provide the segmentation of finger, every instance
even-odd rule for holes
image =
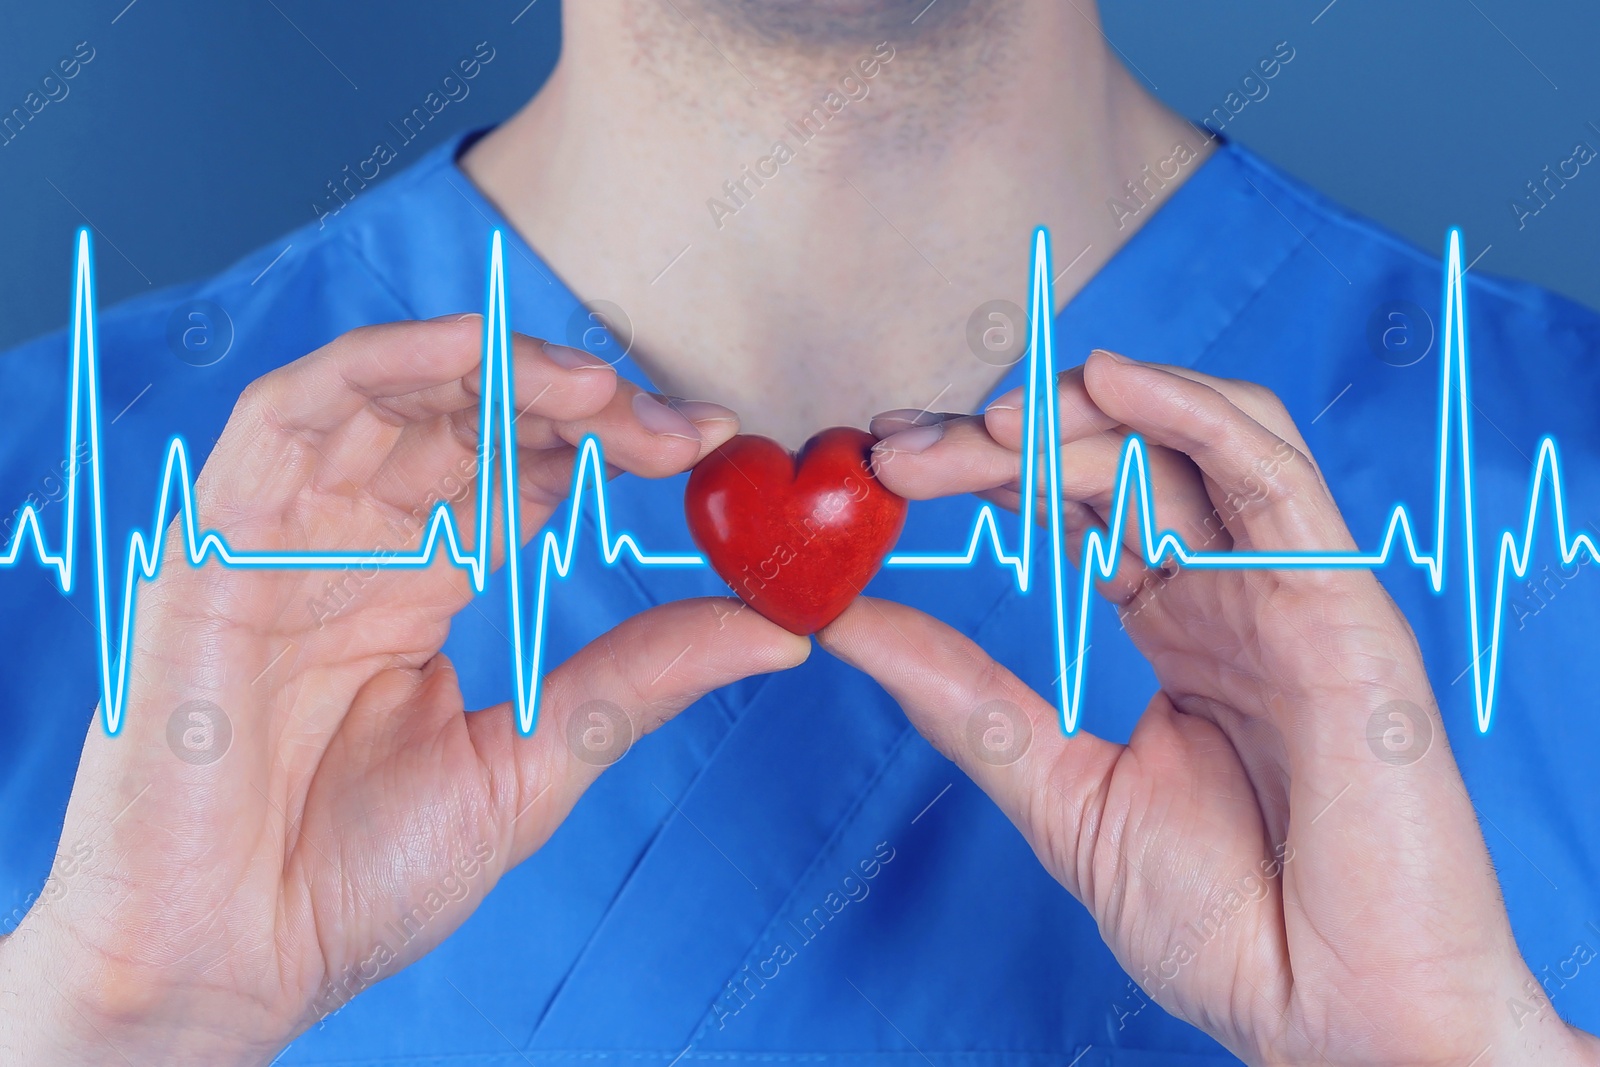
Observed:
[[[398,423],[445,414],[477,404],[480,393],[484,347],[482,317],[469,315],[421,322],[396,322],[355,329],[311,354],[268,373],[246,391],[280,420],[280,428],[295,431],[331,430],[367,406]],[[593,393],[596,384],[615,380],[615,371],[596,357],[513,333],[509,355],[515,396],[530,399],[543,393],[544,403],[555,417],[579,418],[599,408],[608,396]]]
[[[1003,486],[1020,486],[1020,455],[1023,449],[1025,388],[1019,387],[992,402],[979,417],[901,408],[874,416],[870,430],[881,439],[874,451],[884,472],[879,475],[892,490],[911,499],[925,499],[962,492],[984,492]],[[1058,440],[1063,446],[1082,441],[1099,440],[1119,450],[1126,431],[1117,421],[1097,408],[1087,394],[1080,367],[1057,375]]]
[[[510,364],[512,386],[509,398],[514,428],[522,433],[521,443],[530,446],[540,443],[524,435],[544,420],[567,420],[585,417],[601,410],[612,394],[617,379],[614,367],[587,352],[513,334]],[[484,376],[481,361],[460,378],[440,387],[385,399],[379,409],[396,412],[404,421],[416,421],[444,411],[469,418],[474,425],[480,420]]]
[[[1148,559],[1141,499],[1139,469],[1130,455],[1124,471],[1127,439],[1125,432],[1077,440],[1062,447],[1058,476],[1063,497],[1086,504],[1108,526],[1115,522],[1119,510],[1126,512],[1121,531],[1122,544],[1141,559]],[[1150,525],[1156,541],[1167,531],[1177,533],[1191,548],[1204,545],[1214,549],[1231,547],[1197,466],[1183,454],[1147,443],[1142,450],[1143,482],[1151,499]],[[1126,476],[1126,499],[1120,497]]]
[[[558,435],[569,444],[578,445],[586,435],[597,435],[603,443],[607,462],[621,469],[644,477],[659,478],[682,473],[739,432],[738,416],[725,406],[703,401],[689,401],[648,393],[627,382],[620,382],[612,400],[595,415],[557,425]]]
[[[498,824],[513,864],[532,853],[562,821],[583,792],[605,768],[623,757],[634,742],[676,715],[706,693],[743,678],[795,667],[809,656],[811,641],[787,632],[733,599],[704,598],[661,605],[630,619],[586,646],[545,678],[537,728],[531,737],[519,736],[511,706],[469,716],[469,724],[477,750],[492,779]]]
[[[897,700],[917,730],[972,778],[1025,834],[1048,868],[1081,897],[1080,887],[1070,881],[1080,865],[1071,850],[1074,840],[1092,840],[1096,811],[1123,748],[1082,732],[1064,736],[1056,710],[964,636],[917,610],[887,601],[860,598],[815,637],[828,652],[871,676]],[[1075,832],[1053,833],[1056,823]]]
[[[1057,416],[1058,438],[1062,443],[1110,433],[1119,428],[1117,421],[1100,410],[1089,396],[1083,380],[1082,366],[1059,372],[1057,376]],[[985,408],[984,415],[986,425],[996,440],[1020,452],[1025,431],[1027,387],[1019,386],[997,398]]]
[[[1232,706],[1264,705],[1286,746],[1291,837],[1319,857],[1296,876],[1299,891],[1339,929],[1363,908],[1348,902],[1382,899],[1403,884],[1413,899],[1420,899],[1412,874],[1370,862],[1371,855],[1408,855],[1413,871],[1480,870],[1481,836],[1450,752],[1413,634],[1393,603],[1369,571],[1317,568],[1238,573],[1238,596],[1250,598],[1264,621],[1253,655],[1256,693]],[[1211,383],[1099,354],[1090,358],[1085,377],[1096,403],[1149,438],[1190,454],[1219,490],[1250,499],[1234,520],[1237,542],[1284,551],[1350,552],[1354,546],[1334,503],[1305,455],[1252,418]],[[1452,886],[1421,907],[1429,914],[1461,914],[1463,880],[1428,878],[1428,886]],[[1402,916],[1379,941],[1403,945],[1411,918]],[[1486,901],[1494,896],[1493,873],[1471,886]],[[1177,693],[1181,705],[1208,715],[1188,694]],[[1219,725],[1236,735],[1227,715],[1218,715]]]
[[[485,516],[480,512],[482,481],[487,476],[493,485],[487,527],[490,571],[498,570],[505,558],[505,509],[499,486],[501,470],[497,462],[483,472],[475,448],[469,448],[448,424],[437,420],[408,427],[367,483],[366,490],[400,514],[407,548],[420,545],[436,505],[447,503],[458,538],[463,545],[478,545]],[[572,492],[579,458],[578,449],[559,439],[555,447],[519,448],[517,455],[518,544],[526,545]],[[705,439],[715,441],[737,427],[736,417],[719,405],[680,403],[696,426],[706,426]],[[473,594],[469,573],[455,567],[440,567],[436,577],[454,601],[464,602]],[[596,474],[609,480],[622,471],[621,466],[608,462]]]
[[[1096,591],[1121,609],[1162,585],[1171,575],[1170,564],[1164,564],[1162,568],[1149,568],[1138,554],[1119,546],[1117,564],[1109,578],[1095,577]],[[1062,500],[1061,517],[1066,558],[1083,568],[1086,560],[1086,538],[1091,531],[1097,532],[1103,544],[1110,536],[1102,518],[1088,506],[1072,500]],[[981,499],[1013,512],[1019,511],[1020,493],[1008,486],[978,494]],[[1034,521],[1047,529],[1049,520],[1045,499],[1039,499],[1034,510]]]
[[[1150,566],[1140,551],[1123,543],[1107,548],[1111,541],[1109,529],[1100,514],[1086,505],[1069,502],[1062,510],[1063,538],[1068,559],[1075,563],[1081,572],[1088,571],[1099,594],[1118,608],[1125,609],[1152,595],[1177,574],[1177,567],[1169,558],[1159,567]],[[1101,563],[1102,555],[1108,552],[1113,558],[1111,570],[1106,574]],[[1088,548],[1090,535],[1095,535],[1100,545],[1092,559]]]
[[[459,539],[466,545],[477,543],[483,473],[476,451],[461,446],[449,428],[437,424],[414,428],[398,441],[365,487],[372,497],[401,515],[409,547],[416,547],[437,505],[448,504]],[[576,449],[563,443],[557,448],[518,448],[516,470],[520,506],[518,512],[521,544],[526,544],[570,494],[578,456]],[[497,459],[486,472],[493,488],[491,500],[495,525],[491,527],[491,568],[498,568],[503,556],[503,499],[500,488],[501,467]]]
[[[565,443],[553,429],[555,423],[591,416],[604,408],[614,395],[617,379],[612,366],[582,350],[539,341],[536,358],[517,358],[512,361],[513,390],[511,396],[512,431],[521,447],[558,447]],[[461,380],[470,403],[455,410],[451,416],[466,443],[475,448],[482,435],[481,395],[483,382],[480,368],[476,368]]]
[[[1221,378],[1178,365],[1141,361],[1143,365],[1210,386],[1229,398],[1239,408],[1271,431],[1304,450],[1304,443],[1282,403],[1270,389],[1248,380]],[[1085,365],[1058,372],[1058,423],[1063,441],[1115,428],[1116,420],[1100,410],[1089,395],[1084,380]],[[1026,387],[1017,387],[992,402],[985,410],[991,429],[997,440],[1020,447]],[[1095,350],[1091,357],[1098,353],[1109,354],[1104,350]]]
[[[873,432],[892,431],[873,448],[874,474],[892,491],[909,499],[928,499],[969,492],[1014,511],[1020,510],[1020,453],[993,440],[982,416],[929,415],[909,408],[874,417]],[[1085,539],[1092,529],[1105,539],[1120,435],[1094,436],[1062,448],[1061,484],[1063,532],[1070,559],[1084,561]],[[1097,590],[1120,608],[1162,583],[1167,575],[1147,565],[1142,555],[1137,508],[1123,530],[1115,569],[1108,577],[1095,576]],[[1029,509],[1030,519],[1048,524],[1048,482],[1041,478],[1035,484],[1034,506]],[[1074,449],[1099,444],[1110,448],[1079,454]],[[1090,502],[1096,500],[1102,504],[1097,512]],[[1189,463],[1189,479],[1197,480]],[[1178,485],[1178,476],[1166,480]]]
[[[658,397],[623,382],[623,392],[632,402],[619,414],[609,400],[593,419],[570,423],[544,418],[518,420],[518,480],[525,506],[521,516],[525,527],[538,528],[567,496],[577,452],[569,437],[581,442],[586,432],[605,433],[610,439],[602,438],[606,478],[628,469],[649,476],[670,476],[699,459],[698,450],[718,445],[738,431],[737,415],[718,404]],[[415,493],[465,467],[477,474],[478,420],[475,411],[466,423],[453,418],[445,426],[433,421],[408,426],[381,460],[373,485],[400,486],[400,492],[389,491],[383,498],[398,504],[415,502]],[[663,420],[672,435],[693,433],[700,444],[694,449],[670,441],[666,450],[638,446],[641,434],[650,439],[653,409],[664,410]],[[436,493],[426,497],[430,506],[440,496]],[[350,469],[340,468],[348,479]],[[476,517],[462,514],[462,521]],[[474,494],[461,500],[477,500]]]
[[[886,411],[873,416],[869,424],[869,432],[881,439],[911,428],[932,425],[948,420],[966,417],[962,413],[946,412],[933,412],[925,409],[905,408]]]
[[[1305,451],[1304,441],[1282,402],[1272,390],[1258,383],[1242,379],[1231,379],[1210,375],[1182,366],[1134,361],[1163,372],[1209,387],[1224,396],[1240,410],[1272,433]],[[1116,355],[1104,350],[1097,350],[1109,356]]]
[[[993,440],[979,416],[951,416],[912,427],[896,430],[873,446],[873,473],[891,491],[907,499],[919,500],[1017,486],[1020,470],[1018,453]],[[894,412],[873,419],[873,432],[902,425]]]
[[[1269,431],[1298,450],[1326,489],[1326,481],[1316,460],[1280,398],[1270,389],[1258,383],[1242,379],[1229,379],[1205,374],[1187,367],[1149,362],[1147,365],[1191,381],[1207,385],[1226,397],[1239,409]]]
[[[1096,405],[1152,442],[1190,456],[1208,480],[1208,493],[1213,501],[1240,502],[1240,506],[1227,508],[1227,527],[1239,547],[1285,551],[1348,551],[1355,548],[1340,514],[1306,453],[1254,420],[1212,385],[1107,353],[1096,352],[1086,365],[1085,380]]]
[[[385,442],[394,442],[420,430],[431,439],[435,421],[444,421],[451,429],[461,449],[475,452],[480,445],[485,417],[500,431],[499,409],[482,412],[480,366],[474,366],[466,375],[445,384],[395,396],[371,398],[366,406],[350,412],[339,425],[327,425],[323,432],[310,434],[321,457],[348,476],[382,461]],[[566,444],[552,428],[558,422],[584,418],[603,410],[613,397],[618,383],[613,369],[588,354],[521,338],[512,362],[511,432],[522,447],[547,447]],[[328,407],[346,410],[347,404],[334,400]]]
[[[1023,448],[1025,387],[1019,387],[994,400],[980,416],[966,416],[913,409],[896,409],[874,416],[870,428],[881,440],[875,451],[886,468],[889,459],[899,461],[884,482],[894,491],[911,499],[925,499],[962,492],[980,492],[1020,481],[1019,458]],[[1058,440],[1063,443],[1096,437],[1116,438],[1119,425],[1091,402],[1083,385],[1081,367],[1057,375]],[[955,457],[945,441],[947,436],[963,454]]]
[[[1089,504],[1109,525],[1115,485],[1128,428],[1093,402],[1084,379],[1083,366],[1059,373],[1057,383],[1059,437],[1063,445],[1061,466],[1065,494]],[[1157,527],[1179,533],[1191,547],[1224,552],[1233,546],[1197,469],[1188,458],[1156,445],[1145,449]],[[996,399],[984,412],[985,426],[995,441],[1020,451],[1025,428],[1022,408],[1026,392],[1020,387]],[[1142,530],[1139,522],[1131,520],[1124,529],[1124,543],[1142,555]]]
[[[654,413],[638,398],[638,388],[626,383],[623,388],[631,403],[645,408],[644,428],[651,433],[670,432],[692,437],[696,432],[703,441],[714,443],[701,446],[707,451],[737,433],[739,422],[736,413],[721,405],[705,401],[695,401],[653,393],[645,394],[692,424],[693,433],[676,420],[651,418]],[[609,396],[604,401],[574,415],[552,416],[533,409],[533,404],[521,404],[514,413],[513,427],[519,445],[524,448],[562,448],[571,446],[571,438],[581,439],[585,432],[601,433],[604,428],[596,421],[568,426],[578,419],[603,415]],[[476,447],[480,432],[480,417],[476,409],[464,409],[451,416],[463,440]]]
[[[890,490],[913,500],[971,492],[1015,510],[1020,505],[1021,453],[997,441],[989,431],[988,416],[932,416],[916,411],[887,412],[873,419],[873,429],[894,431],[874,447],[874,472]],[[1081,548],[1081,534],[1092,525],[1104,529],[1111,526],[1127,430],[1103,417],[1086,435],[1067,441],[1060,450],[1059,485],[1069,537]],[[1178,532],[1188,545],[1222,552],[1233,546],[1196,466],[1183,455],[1155,446],[1144,454],[1158,531],[1168,529]],[[1138,496],[1130,495],[1127,520],[1121,526],[1122,546],[1129,551],[1110,582],[1101,583],[1102,592],[1119,604],[1161,578],[1148,570]],[[1035,480],[1036,502],[1041,505],[1049,498],[1050,482],[1042,476]],[[1087,522],[1079,505],[1086,505],[1098,522]],[[912,421],[922,424],[899,429]]]
[[[409,430],[436,441],[435,422],[475,409],[479,348],[473,337],[481,329],[474,316],[456,320],[390,324],[359,330],[252,383],[242,395],[206,467],[229,472],[225,479],[203,478],[202,491],[218,511],[260,514],[287,506],[307,487],[338,493],[354,492],[374,477]],[[592,359],[515,335],[511,363],[520,388],[538,400],[531,407],[544,417],[579,418],[604,408],[615,392],[615,373]],[[433,456],[441,469],[454,469],[457,452],[472,452],[476,446],[476,435],[446,442],[446,454],[402,447],[401,454]]]

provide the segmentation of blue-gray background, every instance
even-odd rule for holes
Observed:
[[[95,59],[0,152],[0,349],[66,322],[72,232],[86,222],[98,232],[102,304],[207,273],[309,220],[327,181],[368,156],[390,122],[411,111],[480,40],[497,50],[463,101],[451,104],[387,171],[395,172],[453,130],[503,119],[536,89],[556,60],[560,36],[558,0],[481,0],[443,4],[412,0],[234,0],[54,0],[47,4],[10,3],[0,19],[0,114],[9,113],[82,40],[94,47]],[[1579,139],[1600,148],[1600,7],[1591,0],[1316,0],[1185,2],[1181,0],[1103,0],[1106,35],[1166,101],[1193,118],[1218,107],[1260,56],[1285,39],[1298,53],[1261,102],[1250,104],[1226,131],[1285,168],[1430,250],[1440,248],[1446,226],[1461,225],[1480,271],[1528,278],[1600,308],[1600,160],[1591,164],[1520,230],[1509,203],[1542,168],[1568,158]]]

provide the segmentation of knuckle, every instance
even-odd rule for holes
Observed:
[[[1276,400],[1276,394],[1269,388],[1256,381],[1240,379],[1233,379],[1232,383],[1234,388],[1244,400],[1254,406],[1265,406]]]
[[[1226,378],[1219,381],[1219,391],[1241,407],[1253,406],[1271,392],[1254,380],[1239,378]]]
[[[1055,386],[1058,396],[1064,397],[1081,392],[1084,372],[1082,365],[1057,372],[1055,376]]]
[[[341,351],[383,340],[393,333],[398,324],[388,323],[366,324],[352,328],[330,342],[322,351],[327,352]]]
[[[276,406],[273,400],[272,376],[268,375],[250,382],[241,392],[228,419],[228,425],[266,425],[277,429],[280,423],[276,416]]]
[[[1294,425],[1292,417],[1282,399],[1274,392],[1263,387],[1260,399],[1258,421],[1271,432],[1280,436],[1294,434]]]
[[[1194,395],[1182,395],[1177,401],[1185,417],[1183,421],[1191,428],[1189,436],[1198,445],[1224,445],[1237,444],[1241,427],[1237,419],[1233,417],[1233,406],[1224,393],[1209,385],[1204,385]]]
[[[230,422],[259,408],[261,404],[265,387],[263,378],[258,378],[247,384],[239,393],[229,418]]]
[[[641,654],[639,644],[628,640],[620,630],[611,630],[599,639],[604,659],[615,682],[614,691],[619,703],[629,718],[638,721],[663,707],[667,701],[662,692],[668,687],[663,684],[671,672],[657,671]]]
[[[1257,382],[1241,380],[1236,380],[1231,383],[1235,393],[1235,403],[1243,411],[1271,432],[1281,435],[1288,432],[1293,423],[1286,406],[1276,392],[1270,388]]]

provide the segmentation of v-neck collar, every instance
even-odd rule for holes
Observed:
[[[1058,367],[1077,366],[1094,346],[1116,347],[1138,358],[1189,366],[1198,362],[1304,237],[1281,207],[1260,188],[1270,180],[1252,155],[1226,140],[1083,286],[1053,319]],[[534,279],[534,303],[568,314],[583,302],[458,165],[459,157],[488,129],[467,132],[434,150],[433,166],[419,167],[418,181],[443,181],[455,191],[435,200],[459,214],[463,233],[498,227],[505,235],[508,269]],[[414,294],[439,287],[440,265],[435,257],[425,264],[375,254],[371,261],[391,265],[389,281],[409,304]],[[643,368],[628,355],[615,363],[621,376],[645,389],[659,391]],[[1012,366],[988,394],[986,402],[1025,381],[1026,359]],[[460,241],[460,272],[476,278],[482,252]],[[1027,270],[1028,235],[1018,235],[1018,272]],[[1215,269],[1220,241],[1226,245],[1231,270]],[[526,308],[530,300],[513,295],[513,306]],[[1057,259],[1070,261],[1067,249],[1057,249]]]

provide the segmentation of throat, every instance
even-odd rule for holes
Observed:
[[[1157,191],[1133,218],[1109,214],[1106,204],[1183,142],[1200,161],[1210,145],[1133,82],[1080,9],[1048,0],[940,0],[891,36],[881,20],[905,13],[899,0],[689,0],[665,6],[643,0],[587,0],[571,7],[561,64],[537,98],[463,156],[461,167],[580,299],[619,307],[628,319],[632,356],[665,394],[720,402],[739,412],[745,429],[795,447],[826,425],[860,425],[889,407],[969,412],[981,404],[1022,354],[1032,229],[1049,226],[1058,258],[1057,310],[1153,215],[1197,165]],[[801,39],[800,21],[822,35]],[[1063,366],[1085,354],[1062,353]]]
[[[859,0],[680,0],[689,19],[701,14],[733,38],[793,53],[811,54],[837,48],[870,47],[882,41],[913,42],[926,46],[941,38],[948,41],[960,36],[973,39],[973,26],[996,9],[1015,6],[1015,0]]]
[[[964,349],[938,352],[903,340],[908,335],[943,332],[918,315],[936,316],[936,309],[906,308],[903,319],[839,317],[826,329],[813,330],[805,337],[790,333],[778,344],[769,339],[752,353],[734,348],[720,352],[700,351],[694,359],[652,359],[648,353],[634,353],[642,368],[664,392],[686,398],[711,396],[740,413],[742,432],[770,436],[793,451],[819,430],[832,426],[867,427],[872,415],[895,407],[964,412],[977,410],[1008,372],[1006,366],[980,361]],[[860,334],[872,326],[888,327],[893,323],[901,326],[868,341]]]

